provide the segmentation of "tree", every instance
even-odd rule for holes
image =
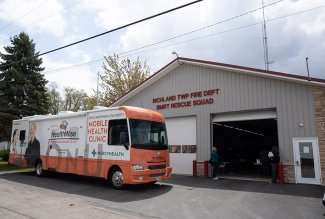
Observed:
[[[54,82],[50,82],[48,86],[48,90],[47,93],[50,107],[49,110],[49,114],[50,112],[53,116],[54,115],[58,114],[61,110],[63,106],[63,101],[61,96],[58,90],[58,84]]]
[[[101,94],[102,98],[101,103],[106,106],[110,105],[125,94],[142,82],[149,76],[150,72],[148,65],[146,63],[142,64],[138,57],[134,63],[129,59],[120,60],[118,56],[114,54],[113,56],[104,57],[105,61],[103,65],[104,71],[104,75],[100,77],[102,81],[100,85],[103,91]]]
[[[62,109],[68,111],[75,111],[73,112],[79,111],[84,109],[83,102],[84,98],[88,97],[86,93],[82,90],[79,91],[79,90],[73,88],[65,87],[64,89],[65,95],[64,93],[65,98],[64,96],[63,106]]]
[[[93,94],[89,96],[82,90],[78,90],[73,88],[65,87],[64,90],[64,98],[62,98],[59,91],[58,90],[58,85],[56,82],[52,82],[48,84],[48,89],[47,93],[50,105],[50,107],[49,112],[53,115],[57,115],[60,111],[64,110],[69,111],[91,110],[92,110],[96,104],[96,96]]]
[[[21,118],[22,116],[26,116],[38,114],[47,114],[49,105],[46,93],[46,87],[47,81],[41,73],[44,69],[42,66],[42,59],[38,56],[39,52],[35,52],[35,43],[29,37],[27,33],[21,32],[20,34],[10,38],[11,46],[4,47],[5,53],[0,53],[0,121],[0,139],[6,139],[10,138],[12,120]]]
[[[90,110],[94,109],[95,105],[96,107],[97,101],[97,97],[94,95],[87,96],[89,95],[85,96],[82,100],[83,104],[82,106],[82,110]]]

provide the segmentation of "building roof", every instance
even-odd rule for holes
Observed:
[[[242,66],[215,62],[195,59],[180,57],[178,57],[166,65],[148,78],[130,91],[123,96],[116,100],[111,106],[117,106],[123,104],[127,100],[141,91],[154,83],[167,74],[172,71],[179,66],[183,64],[187,64],[210,68],[226,70],[234,72],[264,77],[282,80],[289,81],[306,84],[308,85],[325,86],[325,79],[315,78],[311,77],[309,78],[305,76],[291,74],[280,72],[272,71]]]

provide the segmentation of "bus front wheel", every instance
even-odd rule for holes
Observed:
[[[123,175],[122,171],[118,168],[113,168],[110,172],[109,181],[112,188],[115,189],[119,190],[124,188]]]

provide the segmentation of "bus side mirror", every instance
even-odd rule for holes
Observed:
[[[120,132],[120,144],[124,146],[127,151],[129,148],[129,143],[128,139],[127,132]]]

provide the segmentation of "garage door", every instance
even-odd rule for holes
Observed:
[[[173,169],[173,173],[182,174],[187,174],[191,175],[193,173],[192,164],[193,160],[196,160],[196,152],[197,148],[196,143],[196,116],[187,117],[169,118],[166,119],[166,123],[168,138],[168,142],[170,150],[170,157],[171,165]]]

